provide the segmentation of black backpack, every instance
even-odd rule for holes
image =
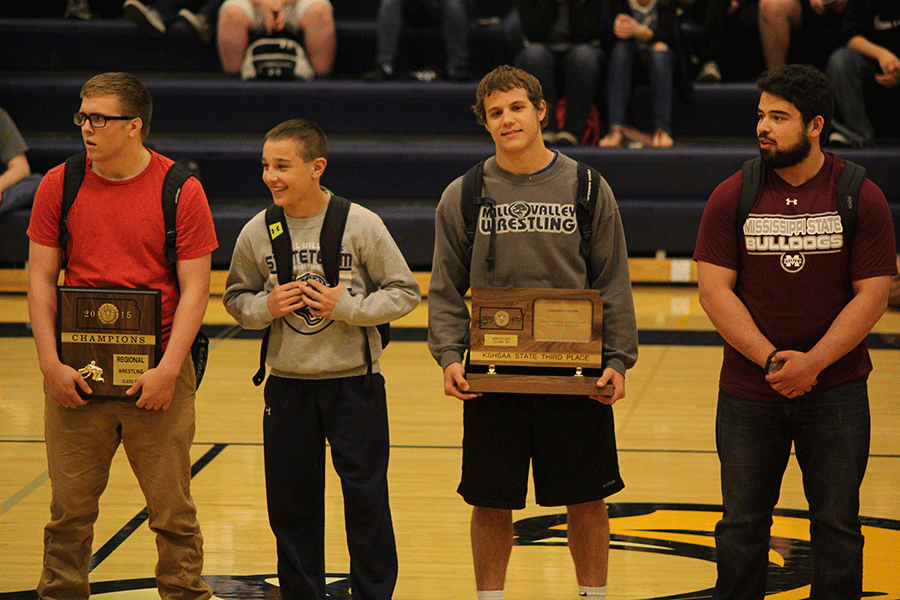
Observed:
[[[194,173],[186,164],[176,161],[168,168],[163,184],[161,201],[164,215],[165,233],[165,253],[167,261],[171,263],[177,262],[176,243],[177,239],[176,220],[177,207],[183,185]],[[71,236],[68,227],[67,218],[83,181],[86,164],[86,152],[82,152],[68,158],[65,162],[59,231],[59,243],[63,253],[63,263],[66,263],[66,247]],[[209,339],[201,330],[199,330],[191,347],[191,353],[194,364],[197,388],[199,386],[204,375],[208,357]]]
[[[341,243],[351,202],[347,199],[337,196],[331,196],[326,211],[320,234],[320,256],[325,278],[329,286],[334,287],[339,283],[339,268]],[[265,218],[274,257],[278,282],[280,286],[293,280],[292,244],[283,208],[274,204],[267,208]],[[264,333],[260,351],[260,366],[253,378],[254,385],[259,386],[265,378],[265,363],[271,326]],[[372,371],[372,358],[367,336],[364,327],[365,355],[368,368],[365,383],[369,383]],[[377,326],[383,348],[387,347],[390,340],[390,323],[385,323]]]
[[[593,278],[589,261],[592,233],[592,224],[601,176],[598,171],[578,160],[577,167],[578,180],[577,195],[575,201],[577,222],[581,237],[580,251],[588,265],[589,277]],[[470,254],[474,243],[479,213],[482,206],[493,207],[496,203],[493,199],[482,196],[483,182],[484,160],[469,169],[463,177],[461,206],[469,245],[468,249]],[[488,254],[487,261],[492,269],[494,260],[492,244]]]
[[[849,250],[852,246],[852,240],[855,232],[858,208],[858,199],[861,186],[866,176],[866,169],[850,161],[845,160],[845,167],[838,184],[836,192],[837,208],[841,220],[845,242]],[[762,185],[762,159],[758,157],[744,162],[742,169],[742,181],[741,194],[736,214],[736,224],[739,238],[743,230],[743,226],[759,197]]]

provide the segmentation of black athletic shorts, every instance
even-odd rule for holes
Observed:
[[[565,506],[602,499],[624,488],[624,484],[619,474],[612,407],[584,396],[556,395],[486,394],[478,398],[465,401],[462,478],[458,490],[468,504],[491,508],[520,509],[525,507],[530,464],[533,470],[536,501],[541,506]]]

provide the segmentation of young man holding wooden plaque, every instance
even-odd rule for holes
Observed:
[[[218,245],[205,191],[194,177],[183,184],[177,211],[176,262],[167,257],[162,191],[164,179],[173,161],[144,147],[153,105],[147,86],[128,73],[105,73],[92,78],[82,88],[80,109],[74,116],[86,147],[82,181],[67,219],[68,241],[60,243],[64,164],[49,171],[38,188],[30,221],[29,309],[45,391],[45,428],[49,473],[52,486],[51,520],[45,527],[44,569],[37,590],[40,598],[88,598],[92,535],[100,497],[106,486],[113,457],[121,442],[147,501],[150,528],[155,532],[159,557],[156,574],[161,599],[206,600],[213,590],[200,579],[203,561],[202,538],[190,489],[196,374],[189,352],[202,322],[209,296],[211,253]],[[99,373],[99,364],[64,364],[57,349],[56,319],[76,321],[86,315],[61,315],[64,307],[57,302],[58,278],[66,258],[64,286],[126,292],[147,289],[161,290],[159,322],[162,341],[162,359],[137,377],[115,400],[93,387],[115,375]],[[128,317],[109,300],[96,311],[102,324],[119,324]]]
[[[445,394],[464,400],[463,476],[458,491],[473,508],[471,533],[479,599],[501,599],[513,541],[512,509],[524,509],[530,463],[533,467],[537,503],[546,506],[567,506],[569,543],[582,598],[605,598],[609,542],[609,523],[604,498],[624,488],[618,469],[611,405],[625,395],[624,374],[637,360],[637,334],[623,229],[612,191],[600,176],[592,184],[599,187],[587,233],[580,230],[574,207],[578,188],[578,162],[545,147],[540,131],[547,122],[547,108],[537,79],[521,70],[502,65],[480,82],[474,111],[495,142],[496,154],[484,163],[483,187],[475,193],[484,202],[471,240],[463,212],[466,201],[462,177],[446,188],[436,212],[436,242],[429,296],[429,348],[444,371]],[[506,393],[471,393],[466,377],[465,355],[470,349],[470,318],[464,296],[469,288],[597,289],[602,297],[602,365],[594,375],[597,393],[589,395],[529,393],[515,386]],[[505,310],[495,322],[506,325],[516,314]],[[537,369],[522,363],[530,373]]]

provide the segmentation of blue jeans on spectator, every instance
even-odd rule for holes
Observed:
[[[635,59],[642,53],[634,39],[620,40],[613,44],[611,52],[607,84],[609,126],[624,126],[626,122],[626,113],[632,86],[632,77]],[[651,104],[651,116],[654,131],[662,130],[671,133],[671,118],[674,87],[674,76],[675,56],[670,47],[664,50],[647,50]]]
[[[863,90],[864,82],[872,80],[881,70],[878,62],[851,48],[844,47],[836,49],[829,58],[826,71],[835,86],[836,94],[836,108],[839,124],[836,128],[854,144],[862,146],[871,144],[875,136],[874,126],[867,113]]]
[[[2,196],[0,196],[0,215],[20,209],[25,209],[30,208],[33,203],[36,191],[43,175],[34,173],[25,177],[2,192]]]
[[[716,422],[716,439],[720,461],[724,515],[715,528],[718,574],[714,600],[761,599],[765,596],[772,514],[779,497],[780,487],[793,442],[809,507],[813,566],[810,600],[861,598],[862,585],[863,538],[859,516],[859,490],[867,465],[870,437],[870,419],[866,380],[855,380],[825,391],[785,402],[770,402],[742,399],[720,391]]]
[[[550,49],[547,45],[539,43],[530,43],[523,48],[516,57],[515,66],[535,76],[540,83],[550,112],[548,129],[552,131],[560,130],[556,117],[556,104],[559,97],[557,90],[557,74],[563,73],[564,89],[563,96],[566,100],[566,115],[563,130],[572,134],[580,141],[586,128],[586,122],[599,80],[604,53],[600,45],[586,44],[576,44],[566,52],[557,52]]]
[[[429,5],[442,26],[447,71],[457,69],[468,68],[469,58],[469,8],[466,0],[381,0],[377,17],[378,39],[378,49],[376,63],[380,66],[389,66],[393,69],[399,45],[400,34],[403,23],[403,10],[405,2],[422,2]]]

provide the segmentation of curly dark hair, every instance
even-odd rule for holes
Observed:
[[[758,78],[757,85],[759,90],[781,98],[793,104],[800,112],[804,125],[808,125],[817,115],[824,118],[823,134],[827,134],[832,122],[835,108],[835,88],[830,79],[821,71],[810,65],[789,64],[764,73]]]

